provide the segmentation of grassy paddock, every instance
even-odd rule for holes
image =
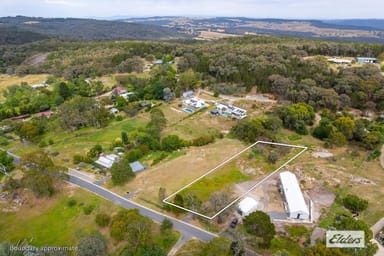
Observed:
[[[12,85],[19,85],[24,82],[28,84],[29,85],[38,84],[46,81],[46,80],[48,76],[47,74],[29,75],[23,76],[8,75],[4,74],[0,74],[0,91],[2,91],[8,87]],[[0,99],[3,99],[3,95],[4,94],[0,93]]]
[[[94,221],[96,213],[101,212],[112,213],[120,208],[110,202],[80,189],[70,188],[55,195],[50,199],[31,199],[34,201],[27,202],[16,212],[5,213],[0,211],[0,228],[3,232],[0,232],[0,240],[8,240],[15,243],[22,239],[32,240],[32,244],[36,246],[50,245],[61,246],[75,246],[79,238],[87,234],[97,231]],[[95,208],[90,215],[85,215],[83,211],[83,207],[91,205]],[[68,202],[69,197],[76,200],[76,205],[69,207]],[[112,240],[108,242],[112,245]]]

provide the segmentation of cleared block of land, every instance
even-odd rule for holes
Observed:
[[[286,144],[259,141],[242,150],[191,182],[178,190],[163,200],[163,202],[184,210],[209,219],[214,218],[237,202],[241,198],[250,192],[267,179],[276,173],[304,152],[307,148],[303,146],[290,145]],[[248,186],[244,189],[245,193],[240,193],[241,190],[235,190],[233,186],[246,181],[254,181],[253,185]]]

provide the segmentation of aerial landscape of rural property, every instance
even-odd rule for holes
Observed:
[[[368,0],[360,4],[343,1],[326,2],[292,0],[280,1],[197,1],[192,2],[163,0],[121,1],[57,0],[5,1],[0,11],[0,256],[48,255],[111,256],[239,256],[244,255],[289,256],[384,256],[384,22],[378,0]]]

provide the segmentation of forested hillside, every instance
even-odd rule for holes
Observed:
[[[86,41],[101,40],[126,40],[130,39],[147,40],[169,40],[186,38],[186,36],[177,32],[173,29],[149,25],[129,23],[128,22],[110,21],[87,19],[61,18],[39,18],[19,16],[15,17],[6,17],[0,18],[0,31],[16,31],[19,33],[10,33],[2,34],[0,44],[18,44],[41,40],[50,37],[65,39]]]

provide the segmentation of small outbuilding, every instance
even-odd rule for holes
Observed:
[[[295,175],[288,171],[280,173],[280,177],[282,189],[285,199],[285,203],[288,213],[288,217],[291,219],[309,220],[309,211],[304,199],[304,197],[301,190],[297,179]]]
[[[129,163],[130,166],[133,172],[135,173],[146,170],[147,168],[146,166],[141,164],[139,161],[134,161],[136,162]]]
[[[244,217],[245,217],[256,210],[258,204],[256,200],[250,197],[244,197],[246,198],[242,199],[238,205],[238,209],[240,214]]]
[[[357,57],[356,60],[358,63],[363,64],[372,63],[370,64],[377,63],[377,59],[376,58],[366,57]]]

